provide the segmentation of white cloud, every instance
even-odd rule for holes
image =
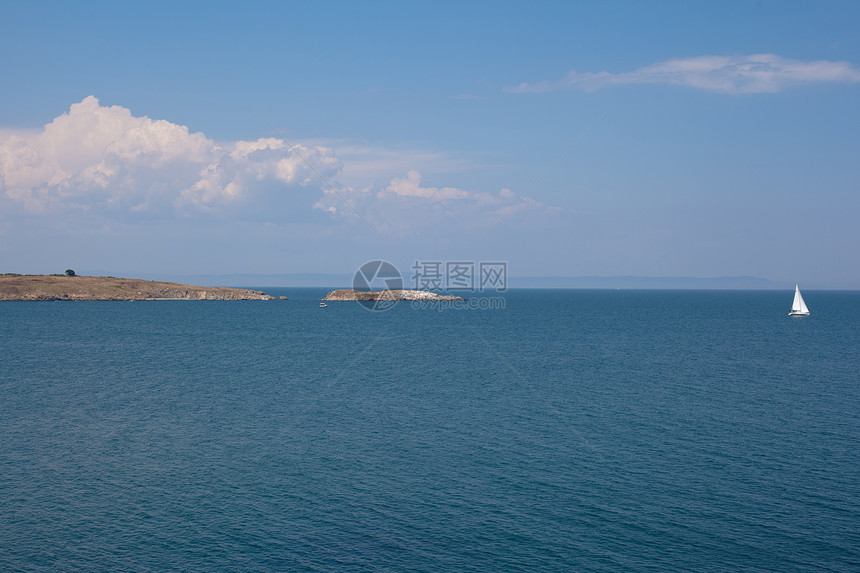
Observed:
[[[449,159],[442,153],[345,145],[342,155],[326,145],[308,143],[292,146],[277,138],[262,138],[252,141],[216,142],[179,124],[137,116],[121,106],[103,106],[91,95],[39,130],[0,130],[0,215],[22,213],[60,217],[73,213],[87,214],[87,224],[97,228],[109,223],[144,218],[168,219],[200,213],[259,222],[314,221],[334,227],[363,220],[379,232],[399,236],[414,235],[423,229],[474,229],[521,211],[543,209],[542,204],[504,189],[497,193],[423,184],[420,169],[426,169],[436,179],[469,169],[464,159]]]
[[[388,180],[393,176],[414,170],[424,173],[455,175],[477,167],[476,159],[480,162],[481,156],[465,158],[461,151],[456,158],[443,152],[399,146],[395,148],[378,146],[371,146],[347,140],[326,140],[318,143],[336,148],[338,157],[343,163],[343,168],[338,174],[338,179],[346,185],[357,187],[376,185],[382,180]]]
[[[833,82],[852,83],[860,81],[860,69],[847,62],[791,60],[771,54],[755,54],[743,56],[706,56],[668,60],[639,68],[633,71],[614,74],[609,72],[583,73],[572,71],[563,79],[556,81],[546,81],[533,84],[524,83],[508,90],[516,92],[545,92],[576,88],[591,91],[613,85],[647,83],[659,83],[681,85],[706,90],[734,94],[777,92],[787,87],[802,84]]]
[[[382,190],[375,190],[373,186],[358,188],[347,187],[327,190],[323,198],[314,206],[335,216],[358,219],[357,213],[379,233],[401,237],[422,233],[427,230],[442,231],[480,231],[492,222],[498,222],[524,211],[554,211],[558,210],[533,199],[517,195],[509,189],[503,189],[496,193],[471,191],[452,187],[422,187],[422,176],[417,170],[409,170],[405,177],[394,177]]]
[[[421,187],[421,174],[414,170],[410,170],[405,178],[394,178],[386,189],[377,194],[379,198],[385,198],[392,195],[404,197],[419,197],[433,201],[443,201],[470,198],[470,193],[463,190],[451,187],[440,188],[432,187]]]
[[[39,131],[3,131],[0,135],[0,200],[33,213],[72,209],[87,211],[105,209],[132,212],[165,213],[192,210],[209,210],[256,198],[265,180],[303,187],[316,181],[316,172],[330,176],[341,168],[329,148],[296,146],[290,149],[282,140],[272,138],[218,144],[201,133],[190,133],[187,127],[166,121],[133,116],[128,109],[118,106],[103,107],[95,97],[89,96]]]

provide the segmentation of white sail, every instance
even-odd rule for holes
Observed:
[[[810,314],[809,310],[805,303],[799,290],[799,286],[797,284],[796,289],[791,311],[789,314],[793,316],[805,316]]]

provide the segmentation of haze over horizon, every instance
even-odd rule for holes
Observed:
[[[814,288],[859,288],[860,136],[860,4],[845,2],[616,3],[605,5],[498,3],[488,5],[371,3],[211,5],[197,2],[145,5],[12,2],[0,4],[0,45],[4,53],[0,116],[0,272],[49,273],[96,270],[118,276],[350,274],[368,259],[390,260],[406,273],[415,261],[505,261],[511,277],[756,277]]]

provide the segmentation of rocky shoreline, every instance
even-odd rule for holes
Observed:
[[[166,282],[110,277],[49,275],[25,275],[7,274],[0,276],[0,301],[132,301],[155,300],[274,300],[278,299],[260,291],[223,287],[205,287]]]
[[[448,295],[441,295],[433,292],[414,290],[405,290],[397,289],[393,290],[371,291],[363,291],[351,289],[340,289],[329,292],[323,300],[326,301],[462,301],[466,300],[458,296]]]

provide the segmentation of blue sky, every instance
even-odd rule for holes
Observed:
[[[709,276],[751,275],[821,288],[860,288],[860,161],[860,4],[852,2],[457,3],[146,3],[33,3],[6,0],[0,7],[0,272],[60,273],[67,268],[125,276],[230,273],[350,273],[368,259],[386,259],[407,270],[414,260],[508,261],[511,276]]]

